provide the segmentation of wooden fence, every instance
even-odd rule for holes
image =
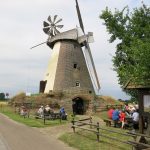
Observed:
[[[111,105],[101,106],[94,106],[94,111],[97,112],[106,111],[110,109],[111,107],[118,108],[122,109],[123,107],[123,105],[113,104],[115,105]]]
[[[140,136],[144,138],[150,138],[150,136],[149,136],[142,134],[135,133],[129,132],[123,133],[116,131],[107,129],[100,127],[100,125],[98,121],[97,124],[93,124],[92,122],[92,118],[90,117],[88,118],[87,118],[80,120],[75,120],[73,117],[72,123],[72,127],[74,134],[76,130],[75,129],[77,128],[87,131],[91,132],[95,134],[97,138],[96,139],[99,143],[100,141],[100,137],[104,137],[109,139],[117,141],[121,143],[127,144],[132,146],[133,148],[142,150],[143,148],[143,150],[148,148],[149,150],[150,146],[149,144],[148,144],[137,142],[137,137]],[[132,137],[133,139],[134,140],[129,140],[127,141],[119,139],[115,137],[110,137],[109,134],[102,134],[101,131],[103,130],[109,133],[115,133],[121,135],[119,136],[123,136]],[[87,128],[87,124],[88,126],[89,124],[89,128]],[[86,124],[86,127],[83,126],[85,126]],[[90,122],[87,122],[88,121]]]

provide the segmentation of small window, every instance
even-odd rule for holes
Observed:
[[[74,48],[78,47],[76,46],[78,45],[74,44]]]
[[[78,67],[77,63],[73,63],[75,64],[73,65],[74,69],[77,69],[77,65]]]
[[[80,87],[80,82],[76,82],[76,87]]]
[[[90,95],[92,92],[93,91],[89,91]]]

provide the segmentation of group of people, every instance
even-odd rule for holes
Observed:
[[[120,111],[117,107],[116,109],[114,108],[110,108],[108,111],[108,118],[113,120],[114,122],[114,127],[117,127],[118,124],[121,124],[121,128],[124,128],[126,124],[127,126],[128,124],[128,119],[130,119],[130,123],[132,123],[134,129],[138,129],[139,121],[139,116],[138,107],[135,107],[131,109],[129,109],[128,105],[124,105],[126,106],[121,110],[120,108]]]
[[[42,119],[44,116],[44,114],[50,114],[54,113],[54,110],[48,105],[47,104],[44,108],[44,106],[40,106],[40,107],[37,112],[38,116],[40,116]],[[62,120],[67,120],[67,113],[65,111],[64,107],[61,107],[59,111],[60,115]]]
[[[28,112],[26,107],[22,105],[19,111],[21,116],[27,116]]]
[[[49,105],[46,105],[45,107],[41,105],[37,112],[38,116],[39,115],[42,119],[44,115],[44,113],[49,114],[54,111],[53,110]]]

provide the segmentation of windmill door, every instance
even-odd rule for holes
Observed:
[[[79,115],[83,115],[85,111],[84,110],[84,100],[78,97],[78,98],[73,99],[72,102],[73,102],[72,105],[73,113]]]

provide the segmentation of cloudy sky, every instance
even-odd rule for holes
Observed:
[[[36,44],[46,41],[47,36],[42,30],[43,25],[43,21],[46,20],[49,15],[53,16],[56,14],[61,18],[63,18],[62,24],[64,25],[63,31],[74,28],[78,23],[75,6],[75,0],[1,0],[0,9],[0,92],[8,92],[12,96],[20,92],[24,91],[26,92],[37,93],[39,89],[39,81],[43,79],[51,54],[51,50],[45,44],[34,49],[30,50],[30,48]],[[108,42],[109,36],[106,30],[104,25],[102,25],[103,21],[98,18],[102,10],[107,6],[112,10],[116,8],[121,9],[127,5],[132,9],[141,5],[141,0],[79,0],[80,8],[86,32],[91,31],[94,33],[95,42],[90,45],[95,63],[101,86],[100,95],[108,95],[117,98],[127,99],[127,95],[122,92],[120,87],[118,84],[117,74],[112,70],[112,64],[111,59],[115,52],[116,43],[111,44]],[[145,4],[150,5],[150,0],[143,0]]]

